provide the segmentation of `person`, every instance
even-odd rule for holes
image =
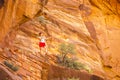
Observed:
[[[44,55],[48,54],[47,53],[47,48],[46,39],[47,39],[44,35],[44,34],[40,32],[39,35],[39,41],[40,39],[39,43],[40,53],[41,55],[42,53],[43,48],[45,51],[44,50]]]

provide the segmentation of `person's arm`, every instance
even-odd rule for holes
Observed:
[[[41,36],[37,36],[38,39],[41,39]]]
[[[53,38],[51,37],[47,37],[46,40]]]

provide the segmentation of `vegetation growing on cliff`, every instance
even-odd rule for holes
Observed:
[[[63,43],[59,45],[59,49],[58,50],[61,54],[60,53],[57,57],[57,61],[59,65],[63,66],[74,69],[79,70],[83,69],[84,70],[89,71],[87,72],[91,72],[91,68],[88,66],[82,63],[76,61],[78,60],[75,58],[70,57],[70,54],[72,54],[72,55],[76,53],[75,48],[76,47],[72,44],[67,44]]]
[[[12,70],[14,71],[18,71],[19,69],[19,67],[14,65],[14,64],[11,63],[7,61],[4,61],[4,64]]]
[[[73,78],[75,77],[71,78],[66,79],[68,80],[79,80],[79,78]]]
[[[68,58],[68,56],[67,58],[68,54],[75,54],[75,46],[72,44],[67,44],[63,43],[59,45],[59,47],[58,51],[61,53],[60,56],[61,60],[60,58],[61,63],[66,64],[66,62]]]

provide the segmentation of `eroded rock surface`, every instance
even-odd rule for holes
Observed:
[[[1,58],[0,56],[1,61],[8,59],[20,66],[20,69],[17,74],[18,75],[24,79],[22,80],[38,80],[42,79],[47,80],[48,72],[49,68],[49,64],[55,64],[53,59],[48,61],[50,62],[46,63],[44,62],[45,58],[44,55],[39,53],[39,49],[38,42],[39,42],[38,35],[39,32],[44,32],[47,37],[51,37],[51,39],[47,40],[48,46],[48,55],[54,55],[59,54],[58,50],[58,45],[63,42],[68,43],[72,43],[76,46],[77,54],[73,56],[78,59],[78,61],[83,63],[87,65],[91,68],[93,72],[92,75],[92,79],[98,80],[97,76],[101,77],[103,78],[99,80],[106,79],[113,80],[119,80],[120,78],[120,72],[119,57],[120,33],[120,28],[119,24],[120,22],[119,18],[120,4],[118,0],[108,0],[110,1],[104,0],[84,0],[86,1],[78,0],[1,0],[0,3],[0,31],[1,51],[0,49]],[[43,1],[44,4],[46,4],[44,8],[41,6],[41,2],[39,1]],[[41,14],[45,18],[41,20]],[[47,76],[42,76],[43,74]]]

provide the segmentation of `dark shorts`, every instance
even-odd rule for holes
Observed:
[[[45,45],[46,47],[45,42],[39,42],[39,47],[45,47]]]

